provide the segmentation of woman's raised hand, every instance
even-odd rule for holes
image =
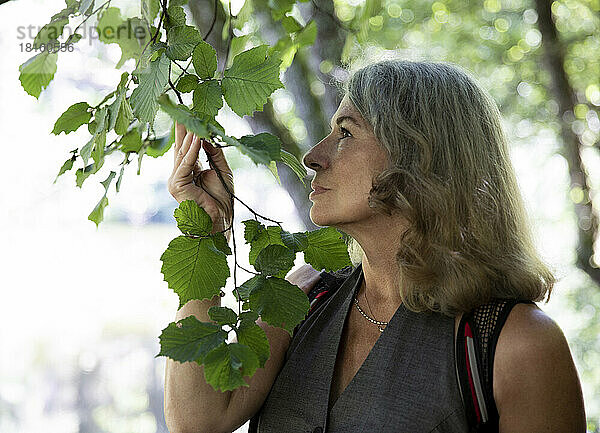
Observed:
[[[232,212],[232,202],[228,190],[233,194],[233,174],[227,162],[222,149],[214,146],[207,141],[197,137],[191,132],[186,130],[185,125],[175,122],[174,163],[173,171],[168,181],[168,192],[180,203],[185,200],[193,200],[208,213],[213,222],[213,231],[220,231],[228,227],[231,222]],[[211,168],[203,169],[198,157],[201,146],[205,150],[219,170],[228,189],[224,187],[215,170]]]

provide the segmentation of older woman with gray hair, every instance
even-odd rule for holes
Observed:
[[[250,432],[268,433],[442,432],[497,431],[505,433],[586,432],[585,415],[580,382],[565,338],[559,327],[534,302],[548,299],[556,279],[536,251],[496,104],[465,70],[449,63],[384,60],[354,70],[343,86],[343,98],[331,121],[331,132],[305,155],[304,164],[315,172],[310,215],[315,225],[335,227],[348,235],[353,266],[338,274],[320,273],[307,265],[288,275],[288,280],[300,286],[313,302],[307,318],[297,326],[292,337],[282,329],[257,321],[267,334],[271,347],[271,358],[248,380],[249,386],[221,394],[205,382],[201,365],[167,360],[165,413],[170,432],[232,432],[251,418]],[[228,215],[189,179],[202,142],[177,124],[175,166],[169,188],[177,200],[194,199],[227,227]],[[220,303],[220,299],[190,302],[177,312],[177,320],[194,313],[200,320],[208,320],[207,309]],[[221,150],[204,144],[221,170],[233,177]],[[218,181],[211,184],[215,197],[224,196]],[[217,179],[213,170],[204,170],[207,180]],[[192,156],[183,164],[176,154]],[[468,418],[478,420],[474,428]]]

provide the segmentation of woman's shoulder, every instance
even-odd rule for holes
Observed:
[[[513,426],[516,431],[536,431],[540,428],[551,425],[553,429],[563,425],[569,428],[559,431],[585,431],[585,418],[580,384],[566,338],[558,324],[535,304],[517,303],[511,310],[500,332],[494,357],[493,380],[493,391],[501,422],[511,431]],[[580,422],[583,430],[572,428]]]

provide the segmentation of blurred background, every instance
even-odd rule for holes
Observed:
[[[151,433],[166,432],[163,414],[164,357],[154,358],[159,350],[158,335],[174,319],[179,300],[162,278],[160,256],[178,232],[172,213],[177,204],[165,187],[172,168],[173,150],[158,158],[144,157],[126,167],[119,194],[112,187],[108,193],[109,204],[99,227],[86,218],[105,192],[100,183],[122,158],[109,154],[102,169],[77,188],[73,169],[52,182],[71,151],[90,139],[85,127],[67,135],[50,135],[56,118],[75,102],[86,101],[94,105],[118,85],[121,72],[134,70],[133,59],[114,69],[122,53],[116,44],[107,45],[88,37],[76,44],[74,52],[60,53],[55,78],[37,100],[23,91],[17,67],[32,56],[21,45],[33,40],[22,29],[41,27],[65,5],[62,1],[18,0],[0,5],[0,128],[2,139],[0,213],[0,433]],[[560,325],[568,340],[583,385],[589,432],[600,432],[600,255],[594,254],[598,225],[593,199],[600,185],[600,117],[600,0],[487,0],[483,1],[377,0],[315,0],[295,5],[291,14],[303,24],[313,18],[319,29],[313,46],[286,48],[287,69],[281,78],[287,88],[277,90],[263,111],[241,120],[225,106],[216,118],[233,137],[267,130],[281,137],[284,147],[299,156],[328,133],[327,125],[340,100],[331,80],[345,78],[340,65],[366,52],[384,56],[392,50],[409,60],[448,60],[472,72],[494,98],[502,111],[513,161],[543,258],[555,269],[559,280],[549,303],[538,305]],[[258,212],[284,222],[289,231],[311,229],[307,191],[284,166],[280,168],[281,183],[233,149],[225,149],[236,176],[236,193]],[[284,36],[282,27],[271,19],[266,0],[240,0],[231,2],[235,35],[243,38],[238,50],[265,42],[273,45]],[[191,1],[186,8],[188,24],[207,29],[213,17],[213,0]],[[217,1],[216,26],[209,39],[222,59],[226,48],[220,39],[228,5]],[[139,16],[139,1],[112,1],[127,16]],[[170,120],[165,115],[157,120],[157,128],[169,133]],[[237,306],[229,286],[223,305]],[[237,206],[236,222],[250,217],[246,210]],[[238,235],[239,257],[247,257],[247,250]],[[82,19],[71,18],[71,29]]]

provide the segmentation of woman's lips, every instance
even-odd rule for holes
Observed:
[[[310,193],[309,198],[311,198],[315,196],[316,195],[321,194],[327,191],[329,191],[329,189],[317,186],[312,186],[313,190],[314,191]]]

